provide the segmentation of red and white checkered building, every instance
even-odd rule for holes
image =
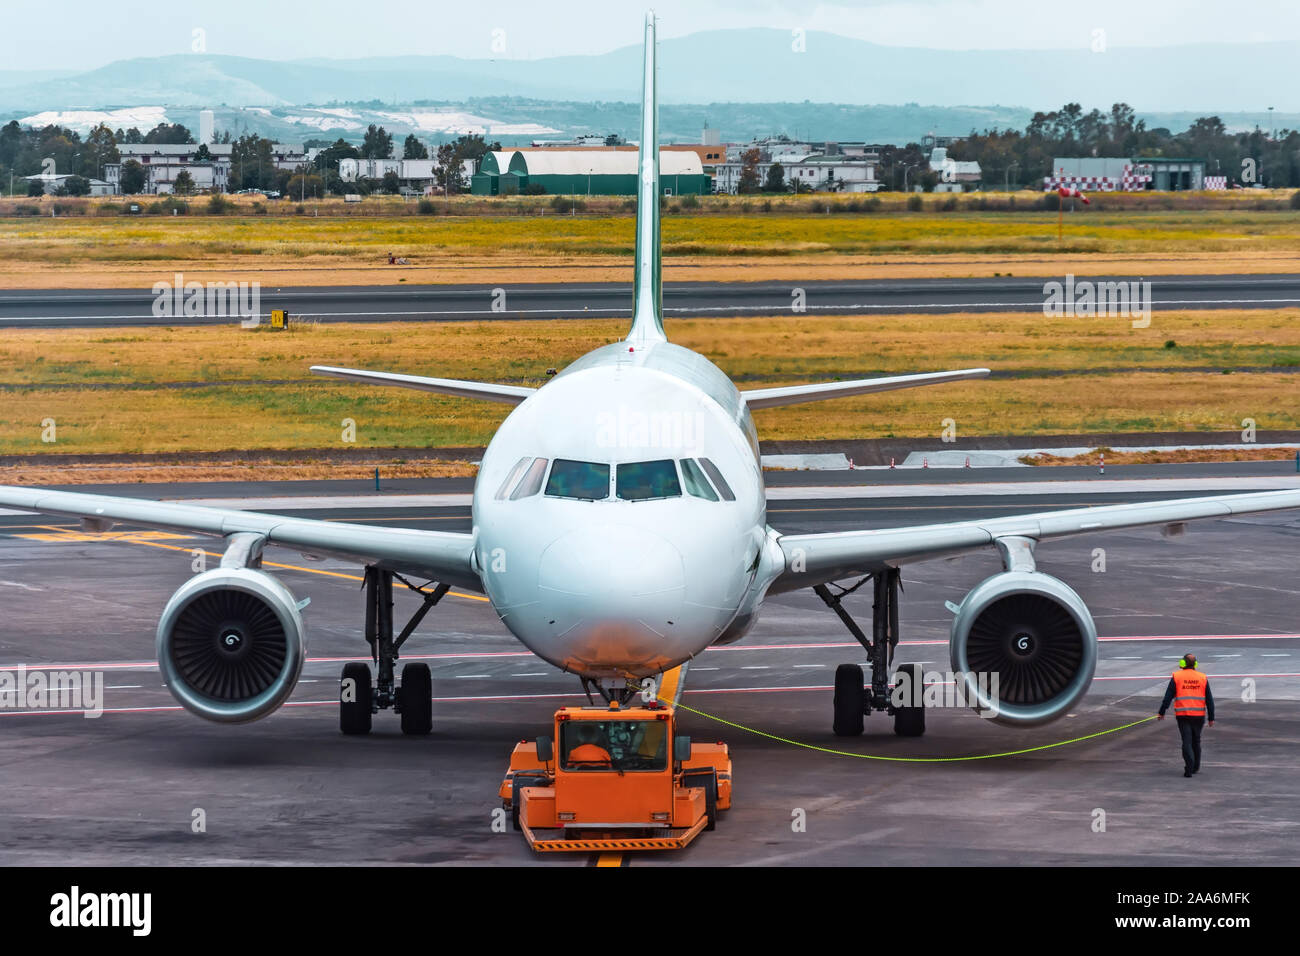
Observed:
[[[1054,176],[1044,177],[1044,191],[1053,192],[1062,187],[1074,187],[1085,193],[1090,192],[1139,191],[1147,189],[1152,179],[1149,167],[1129,163],[1124,165],[1122,173],[1118,175],[1071,175],[1063,169]]]

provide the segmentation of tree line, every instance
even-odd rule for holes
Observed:
[[[15,120],[0,127],[0,189],[7,189],[12,181],[52,169],[54,174],[72,176],[58,189],[62,193],[85,196],[90,190],[90,180],[105,178],[104,166],[121,162],[120,144],[195,144],[195,137],[185,125],[162,123],[144,133],[136,127],[114,130],[102,122],[82,136],[78,131],[57,125],[41,127],[22,126]],[[295,169],[278,169],[274,159],[274,140],[250,133],[235,137],[225,130],[215,141],[230,145],[228,191],[254,190],[277,191],[286,196],[318,197],[326,194],[398,192],[400,178],[392,171],[381,179],[344,182],[339,173],[339,159],[380,159],[393,157],[393,136],[382,127],[370,124],[359,147],[345,141],[309,140],[304,148],[321,148],[312,163]],[[502,148],[499,142],[489,143],[477,135],[466,135],[437,146],[433,175],[438,185],[452,194],[470,189],[462,170],[465,160],[472,160],[476,170],[486,152]],[[147,186],[147,171],[140,162],[128,159],[121,167],[119,183],[123,194],[138,194]],[[413,134],[407,136],[401,149],[403,159],[430,159],[429,148]],[[194,192],[193,178],[183,171],[174,184],[176,193]],[[197,162],[214,161],[207,144],[199,144],[194,154]],[[41,195],[41,183],[13,184],[29,195]]]
[[[1284,129],[1275,133],[1257,128],[1248,132],[1230,132],[1218,116],[1200,117],[1179,134],[1164,127],[1149,127],[1128,104],[1117,103],[1107,113],[1094,109],[1086,114],[1078,103],[1070,103],[1056,111],[1035,113],[1023,132],[1015,130],[987,130],[973,133],[949,148],[948,155],[957,161],[974,160],[980,163],[986,189],[1002,184],[1038,186],[1052,173],[1053,159],[1086,157],[1171,158],[1204,160],[1207,175],[1226,176],[1229,182],[1244,186],[1262,185],[1275,188],[1300,187],[1300,132]],[[920,158],[920,147],[911,143],[912,157]],[[900,157],[904,163],[913,159]]]

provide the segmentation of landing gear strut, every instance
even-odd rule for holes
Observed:
[[[866,651],[872,674],[870,687],[865,686],[862,667],[856,664],[842,664],[836,670],[833,730],[837,736],[857,736],[864,731],[864,717],[875,710],[893,715],[895,732],[902,736],[919,736],[924,733],[924,713],[921,698],[921,674],[919,665],[907,664],[899,666],[900,675],[906,673],[909,703],[906,707],[891,704],[889,688],[889,670],[899,638],[898,617],[898,597],[900,590],[900,572],[896,567],[865,577],[852,587],[833,592],[824,583],[812,589],[837,616]],[[868,581],[873,583],[872,636],[868,637],[841,604],[843,599]]]
[[[581,682],[589,704],[595,706],[595,695],[600,696],[606,704],[617,702],[620,706],[624,706],[635,696],[643,691],[644,682],[627,679],[619,679],[607,684],[594,678],[581,677]]]
[[[410,663],[403,666],[400,685],[396,680],[395,667],[401,647],[432,607],[436,605],[449,590],[450,585],[440,582],[431,590],[414,585],[396,573],[367,565],[364,580],[366,599],[365,638],[371,648],[371,658],[377,668],[377,677],[372,684],[369,665],[353,662],[344,666],[341,682],[340,705],[340,728],[344,734],[365,734],[370,732],[372,715],[382,709],[393,709],[400,715],[403,734],[426,735],[432,730],[432,697],[431,674],[427,663]],[[393,637],[393,581],[395,577],[425,599],[397,637]]]

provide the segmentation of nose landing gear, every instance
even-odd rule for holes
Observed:
[[[894,716],[894,732],[901,736],[922,736],[925,728],[920,664],[899,665],[896,683],[900,686],[906,681],[906,704],[896,704],[890,699],[889,670],[898,640],[898,597],[900,590],[900,570],[889,568],[881,572],[866,577],[851,587],[832,592],[826,584],[815,585],[813,590],[836,614],[867,652],[872,675],[871,686],[865,686],[862,666],[855,664],[841,664],[836,670],[833,709],[833,732],[838,736],[858,736],[864,732],[864,718],[874,710],[886,712]],[[873,582],[873,606],[872,637],[868,637],[843,607],[842,600],[868,581]]]

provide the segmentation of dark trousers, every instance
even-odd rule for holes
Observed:
[[[1176,719],[1182,742],[1182,753],[1186,769],[1194,772],[1199,770],[1201,759],[1201,737],[1206,717],[1198,716],[1196,717],[1177,717]]]

